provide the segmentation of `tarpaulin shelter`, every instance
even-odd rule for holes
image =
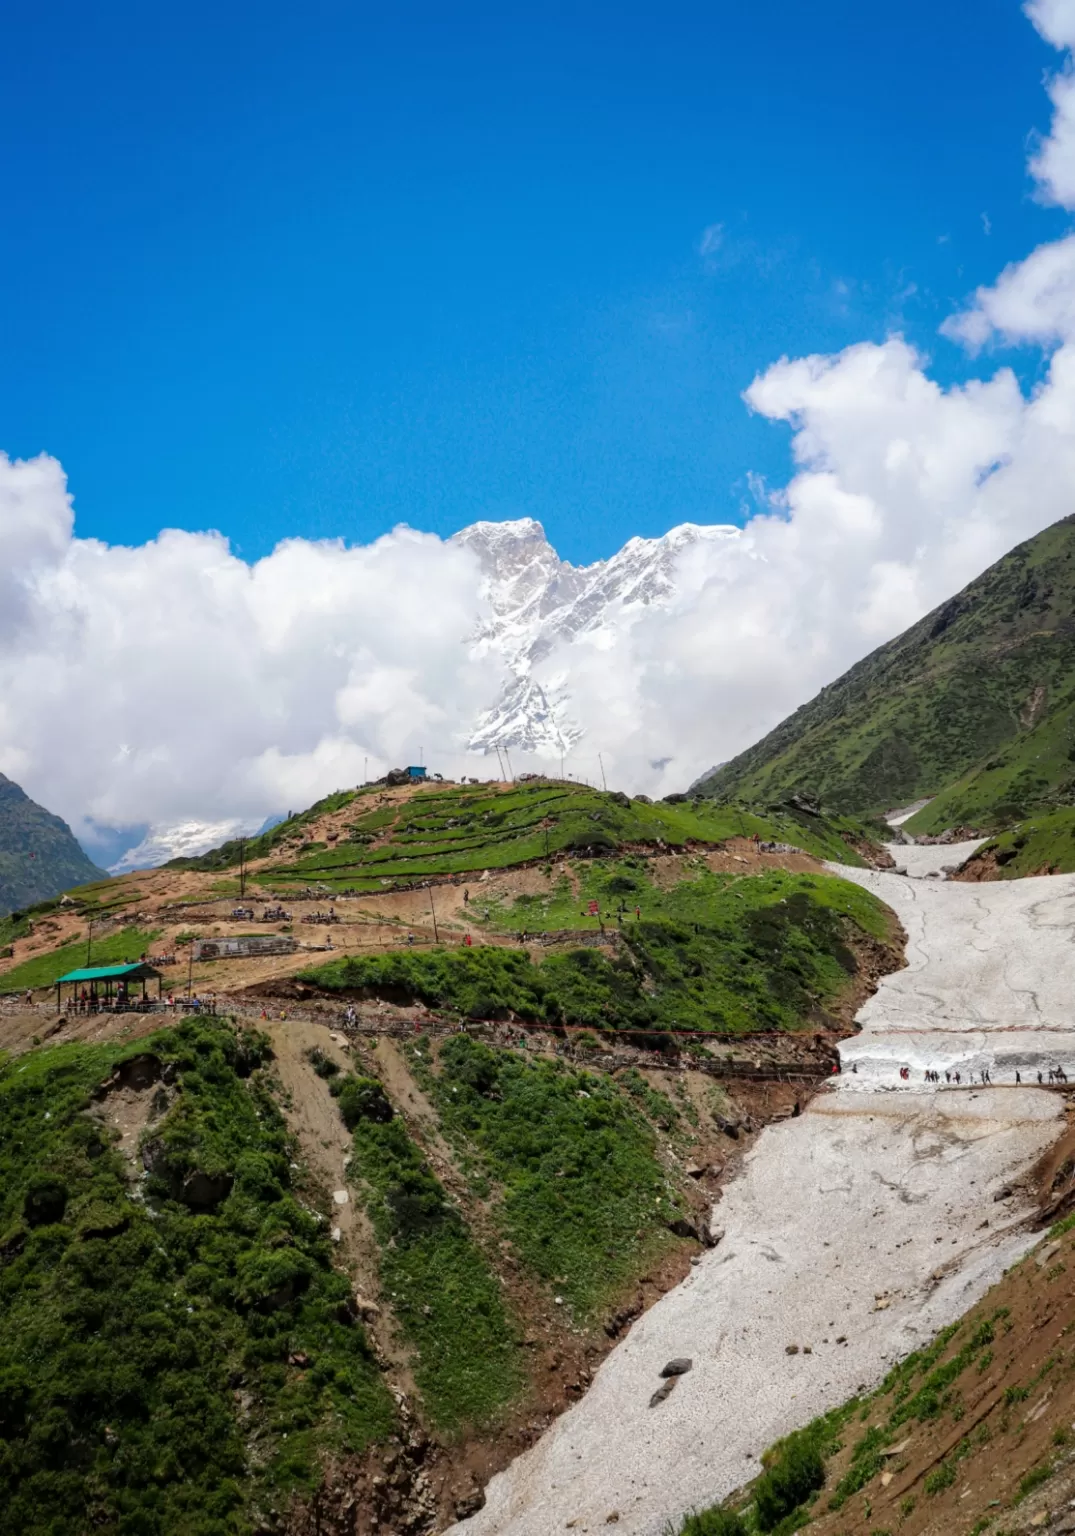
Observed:
[[[141,982],[141,1000],[144,1005],[147,1001],[147,982],[155,978],[158,982],[158,999],[162,991],[161,973],[145,962],[76,969],[60,977],[56,982],[57,1010],[61,1011],[62,987],[66,984],[86,990],[88,1003],[93,1010],[110,1009],[118,999],[123,1006],[130,1004],[129,984]]]

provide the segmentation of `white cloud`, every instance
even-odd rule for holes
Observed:
[[[252,566],[237,558],[220,535],[169,531],[135,549],[76,538],[62,470],[48,457],[21,464],[0,456],[0,761],[31,793],[78,825],[87,817],[102,826],[248,818],[303,805],[327,790],[378,772],[416,753],[423,740],[448,743],[462,736],[500,679],[495,661],[471,661],[463,644],[481,610],[478,564],[467,551],[403,527],[363,549],[291,539]]]

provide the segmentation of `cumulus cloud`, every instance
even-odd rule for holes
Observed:
[[[307,804],[320,793],[416,756],[423,743],[459,739],[500,681],[496,660],[474,661],[463,645],[482,609],[479,570],[470,553],[404,527],[364,548],[291,539],[251,566],[235,556],[222,536],[169,531],[135,549],[76,538],[63,472],[51,458],[21,464],[0,456],[0,768],[81,828],[254,817]]]

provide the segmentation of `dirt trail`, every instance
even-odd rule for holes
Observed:
[[[380,1287],[377,1264],[377,1243],[369,1219],[361,1204],[361,1194],[348,1178],[347,1169],[353,1144],[327,1080],[316,1074],[306,1052],[316,1048],[346,1072],[354,1065],[342,1038],[322,1025],[299,1020],[271,1021],[264,1025],[274,1048],[276,1069],[283,1091],[286,1117],[316,1182],[324,1187],[331,1202],[330,1220],[339,1232],[338,1261],[352,1278],[356,1294],[376,1305]],[[379,1309],[365,1313],[365,1324],[384,1361],[390,1365],[393,1383],[410,1397],[414,1390],[406,1351],[399,1346],[389,1321]],[[346,1204],[335,1201],[337,1191],[347,1195]]]

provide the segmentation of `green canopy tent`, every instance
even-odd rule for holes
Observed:
[[[146,982],[154,978],[158,981],[158,1000],[162,990],[161,972],[144,962],[80,968],[61,976],[56,983],[58,1013],[62,1010],[62,987],[68,983],[74,988],[88,988],[88,1001],[92,1009],[110,1008],[117,997],[125,997],[130,1000],[128,988],[131,983],[142,982],[142,1004],[148,1003]]]

